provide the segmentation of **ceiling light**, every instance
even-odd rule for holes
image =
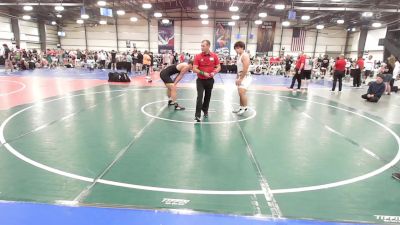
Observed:
[[[24,15],[23,18],[25,20],[30,20],[31,18],[31,16],[29,15]]]
[[[62,15],[61,14],[57,14],[56,17],[58,18],[62,18]]]
[[[281,10],[285,9],[285,5],[283,4],[276,4],[275,7],[275,9],[280,10]]]
[[[204,19],[208,19],[209,16],[206,14],[202,14],[201,13],[200,18]]]
[[[101,0],[96,3],[100,6],[106,6],[107,2],[106,4],[106,1]]]
[[[310,16],[308,15],[304,15],[300,18],[305,21],[310,20]]]
[[[137,22],[138,20],[138,18],[136,17],[131,17],[130,20],[132,22]]]
[[[23,7],[23,10],[28,11],[32,11],[33,9],[33,7],[29,5],[27,5]]]
[[[233,12],[237,12],[239,10],[238,6],[231,6],[229,9],[229,11]]]
[[[117,10],[117,14],[121,16],[125,15],[125,11],[123,10]]]
[[[156,12],[155,14],[154,12],[154,17],[158,18],[162,17],[162,13]]]
[[[52,25],[56,25],[58,23],[56,21],[52,21],[51,23]]]
[[[81,19],[79,19],[75,22],[78,24],[83,24],[85,22]]]
[[[233,21],[227,23],[229,24],[227,25],[231,26],[235,26],[235,22]]]
[[[204,25],[208,25],[209,23],[209,21],[207,20],[202,20],[202,24]]]
[[[105,20],[100,20],[99,23],[101,25],[106,25],[107,23],[107,21]]]
[[[337,19],[337,24],[344,24],[345,21],[343,19],[339,19],[338,21]]]
[[[316,26],[316,30],[317,29],[321,30],[324,29],[324,25],[320,24]]]
[[[65,8],[61,5],[57,5],[56,7],[55,5],[55,10],[58,11],[63,11],[64,9]]]
[[[240,18],[241,17],[237,15],[233,15],[231,18],[233,19],[231,20],[239,20]]]
[[[152,8],[152,5],[148,3],[144,3],[143,5],[142,3],[142,7],[145,9],[148,9]]]
[[[258,25],[262,24],[262,21],[261,20],[257,20],[256,19],[255,24]]]
[[[356,28],[352,28],[351,31],[355,32],[356,30]]]
[[[89,15],[87,14],[82,14],[81,17],[81,19],[89,19]]]
[[[267,17],[267,13],[263,12],[261,13],[259,13],[259,17],[263,18]]]
[[[163,24],[167,24],[171,21],[168,19],[163,19],[162,22]]]
[[[290,22],[288,21],[283,21],[282,24],[282,26],[286,27],[290,26]]]
[[[205,3],[204,5],[200,5],[197,7],[201,10],[207,10],[208,8],[208,7]]]
[[[372,27],[377,28],[382,26],[383,25],[379,22],[374,22],[373,24],[372,22]]]
[[[372,17],[373,15],[373,13],[371,12],[366,12],[362,13],[362,16],[365,17]]]

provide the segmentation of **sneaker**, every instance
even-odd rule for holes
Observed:
[[[240,116],[242,115],[249,109],[247,108],[242,108],[244,109],[240,109],[240,111],[236,114]]]
[[[169,100],[168,103],[168,105],[175,105],[177,103],[175,103],[171,100]]]
[[[175,110],[185,110],[185,107],[181,106],[176,103],[175,106]]]
[[[200,121],[202,120],[198,117],[195,117],[194,121],[198,123],[202,122]]]
[[[237,109],[232,111],[232,113],[238,113],[243,109],[241,107]]]
[[[208,118],[209,117],[208,113],[204,113],[204,118]]]
[[[400,181],[400,173],[393,173],[392,176],[393,178]]]

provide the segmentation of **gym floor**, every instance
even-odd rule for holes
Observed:
[[[367,89],[352,89],[347,82],[342,93],[330,93],[331,79],[312,81],[308,91],[291,92],[287,88],[291,79],[273,76],[255,76],[248,94],[251,108],[242,118],[230,113],[237,105],[238,97],[234,84],[235,74],[221,74],[217,75],[210,108],[210,118],[199,124],[193,124],[196,93],[195,88],[195,77],[192,73],[185,76],[178,92],[179,103],[188,108],[184,111],[175,111],[167,106],[166,90],[157,73],[153,74],[153,83],[146,83],[143,75],[134,75],[131,84],[107,83],[107,71],[90,71],[79,69],[45,69],[8,74],[0,75],[0,200],[0,214],[4,224],[40,224],[40,219],[53,219],[61,224],[71,218],[85,220],[82,215],[86,213],[100,214],[94,224],[144,224],[189,224],[186,217],[191,216],[200,224],[329,224],[345,222],[360,223],[384,223],[384,216],[400,216],[400,183],[391,178],[392,172],[399,172],[400,148],[400,107],[398,95],[384,96],[378,104],[364,102],[360,97]],[[32,222],[31,216],[39,219]],[[42,212],[52,212],[50,216]]]

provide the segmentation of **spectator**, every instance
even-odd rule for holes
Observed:
[[[376,79],[376,81],[371,83],[367,92],[367,94],[362,95],[362,98],[370,102],[378,102],[381,97],[385,91],[385,85],[383,82],[383,75],[378,75]]]
[[[394,70],[395,64],[396,61],[394,56],[393,55],[388,58],[388,63],[387,63],[383,73],[384,75],[384,82],[386,86],[386,87],[385,91],[387,95],[390,95],[391,93],[391,88],[390,83],[393,77]]]
[[[363,84],[367,84],[366,83],[367,78],[371,76],[374,73],[372,73],[375,67],[375,63],[373,59],[372,61],[373,56],[371,54],[365,61],[365,70]]]
[[[339,82],[339,92],[343,91],[342,90],[342,80],[345,75],[346,65],[347,62],[346,61],[343,54],[341,55],[340,55],[338,60],[336,62],[334,68],[334,79],[332,88],[332,92],[334,92],[336,88],[337,82]]]

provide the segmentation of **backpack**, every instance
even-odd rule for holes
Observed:
[[[111,72],[108,74],[109,80],[108,78],[108,82],[131,82],[130,78],[129,77],[126,72]]]

